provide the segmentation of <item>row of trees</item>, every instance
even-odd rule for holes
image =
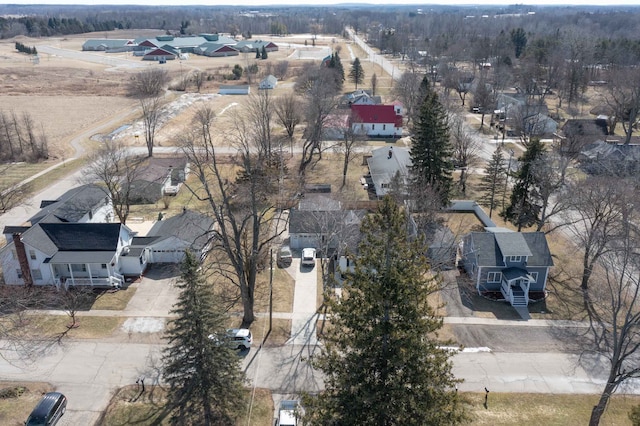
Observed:
[[[35,47],[36,46],[27,46],[22,43],[16,41],[15,46],[16,50],[20,52],[35,55],[37,55],[37,51]]]
[[[28,112],[24,112],[20,115],[14,111],[0,111],[0,162],[14,162],[19,161],[36,162],[48,158],[48,145],[46,136],[43,129],[38,129],[38,127]]]

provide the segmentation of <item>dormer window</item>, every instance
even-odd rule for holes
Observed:
[[[514,263],[518,263],[522,262],[522,260],[523,256],[509,256],[508,259],[509,262]]]

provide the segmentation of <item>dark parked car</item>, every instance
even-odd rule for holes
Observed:
[[[277,261],[277,265],[282,268],[285,268],[291,265],[292,261],[292,254],[291,249],[287,246],[282,246],[279,251]]]
[[[65,396],[58,392],[50,392],[45,394],[38,404],[34,409],[25,423],[26,426],[55,426],[66,410],[67,400]]]

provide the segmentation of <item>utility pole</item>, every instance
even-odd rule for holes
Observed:
[[[269,291],[269,328],[267,334],[271,333],[272,327],[273,302],[273,250],[271,247],[270,252],[270,268]]]

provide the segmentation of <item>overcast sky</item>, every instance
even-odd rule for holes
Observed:
[[[453,4],[476,5],[498,5],[529,4],[537,6],[542,5],[556,5],[560,3],[568,5],[640,5],[640,0],[538,0],[534,2],[519,2],[499,0],[443,0],[426,3],[418,0],[352,0],[348,1],[342,0],[313,0],[302,3],[298,0],[203,0],[199,1],[189,0],[182,1],[176,0],[99,0],[95,1],[61,0],[38,0],[34,1],[18,0],[12,0],[7,3],[14,4],[105,4],[170,5],[209,5],[213,6],[224,5],[251,6],[286,5],[326,5],[344,3],[394,4],[410,4],[425,7],[430,4],[436,4],[449,5]]]

